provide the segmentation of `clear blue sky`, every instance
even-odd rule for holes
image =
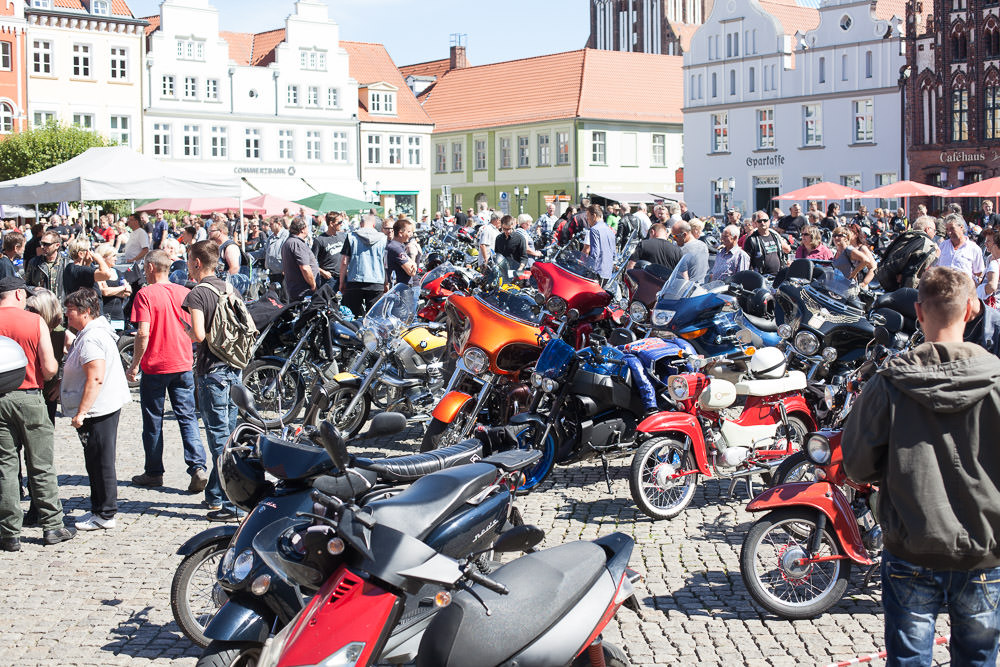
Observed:
[[[589,35],[589,2],[585,0],[508,0],[501,2],[486,0],[328,0],[330,17],[340,25],[342,39],[384,43],[398,66],[447,57],[452,32],[467,34],[467,54],[471,64],[476,65],[583,48]],[[220,12],[221,29],[242,32],[259,32],[284,26],[285,17],[294,11],[294,0],[209,0]],[[160,0],[126,0],[136,16],[145,16],[159,13]]]

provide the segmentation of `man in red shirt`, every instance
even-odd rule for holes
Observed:
[[[147,285],[137,293],[132,309],[132,320],[138,324],[132,364],[127,373],[128,379],[134,382],[141,368],[140,399],[143,421],[144,472],[131,478],[134,485],[155,488],[163,485],[163,440],[162,427],[165,393],[169,393],[170,401],[180,428],[187,471],[191,478],[188,491],[194,494],[203,491],[207,483],[206,457],[200,436],[195,409],[192,346],[184,327],[189,323],[188,316],[181,306],[190,290],[169,281],[171,261],[166,252],[154,249],[145,257],[144,266]]]
[[[0,551],[20,551],[19,537],[23,520],[18,479],[18,457],[16,444],[19,440],[23,445],[28,477],[43,534],[44,543],[49,546],[75,537],[76,529],[63,526],[63,514],[54,462],[54,429],[41,389],[44,382],[56,375],[58,369],[48,328],[39,315],[25,310],[27,291],[24,280],[17,277],[0,278],[0,336],[11,338],[21,346],[27,358],[25,379],[18,389],[0,396]]]

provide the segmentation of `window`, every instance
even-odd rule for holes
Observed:
[[[454,142],[452,145],[452,172],[460,172],[463,168],[463,144],[459,142]]]
[[[736,75],[735,70],[730,70],[730,75],[729,80],[730,78],[729,95],[736,95]]]
[[[42,111],[35,111],[33,114],[33,123],[34,127],[42,127],[46,125],[51,121],[55,121],[56,116],[54,112]]]
[[[121,81],[127,80],[128,76],[128,59],[127,57],[128,49],[120,47],[113,47],[110,51],[110,79]]]
[[[952,108],[951,141],[968,141],[968,90],[964,89],[959,89],[952,92]]]
[[[182,152],[184,157],[191,157],[195,158],[200,157],[200,125],[184,125],[182,137]]]
[[[854,116],[854,143],[869,143],[874,141],[873,101],[870,98],[865,100],[857,100],[853,102]]]
[[[367,137],[367,163],[375,165],[381,164],[381,135],[375,135],[369,134]]]
[[[875,183],[876,187],[882,187],[896,182],[897,178],[896,173],[876,173],[875,178]],[[876,205],[876,207],[894,211],[899,207],[899,203],[898,199],[878,199]]]
[[[131,128],[130,117],[126,116],[120,116],[112,115],[110,118],[110,139],[119,145],[124,146],[131,146]]]
[[[539,134],[537,137],[537,147],[538,151],[537,162],[537,166],[549,166],[551,163],[551,138],[549,134]]]
[[[500,137],[500,169],[508,169],[512,167],[511,137]]]
[[[848,56],[844,53],[841,60],[841,77],[842,81],[848,81]]]
[[[12,106],[8,102],[0,103],[0,134],[9,134],[13,132],[14,128],[14,114]]]
[[[313,107],[319,107],[319,87],[315,86],[309,86],[307,90],[307,102],[308,106]]]
[[[849,30],[853,22],[851,17],[845,14],[840,21],[840,25],[841,29],[845,31]]]
[[[487,160],[486,139],[476,139],[474,142],[474,170],[479,171],[484,171],[487,167]]]
[[[717,73],[713,72],[712,74],[711,83],[712,96],[713,98],[717,97]]]
[[[993,83],[994,84],[985,86],[984,91],[985,127],[985,139],[1000,139],[1000,85]]]
[[[163,75],[162,77],[161,92],[163,97],[175,97],[175,77],[172,75]]]
[[[991,59],[1000,57],[1000,28],[994,23],[986,28],[983,36],[985,56]]]
[[[865,55],[865,77],[869,79],[873,77],[873,55],[872,51],[868,50]]]
[[[348,162],[348,133],[345,131],[334,131],[332,134],[333,141],[332,146],[332,161],[337,162],[344,163]]]
[[[325,51],[314,49],[300,49],[300,68],[305,70],[324,71],[327,69],[327,55]]]
[[[748,92],[752,93],[755,92],[755,67],[749,67],[748,74]]]
[[[803,146],[821,146],[823,142],[822,134],[821,111],[821,104],[808,104],[802,106],[803,126]]]
[[[32,45],[32,63],[33,73],[40,74],[52,74],[52,42],[45,40],[33,40]]]
[[[767,108],[765,109],[758,109],[756,114],[757,118],[757,148],[762,149],[775,148],[774,125],[774,112],[773,108]]]
[[[327,104],[328,108],[339,108],[339,88],[328,88],[327,93]]]
[[[245,131],[245,157],[248,159],[260,159],[261,154],[260,149],[260,143],[261,133],[259,128],[247,128]]]
[[[205,57],[205,44],[203,40],[187,39],[179,39],[177,42],[177,59],[204,61]]]
[[[435,149],[436,159],[435,173],[443,173],[447,172],[447,148],[445,144],[436,144]]]
[[[299,103],[299,90],[297,85],[287,85],[287,105],[292,106],[297,106]]]
[[[570,151],[569,132],[557,132],[556,136],[557,142],[557,165],[568,165],[570,162]]]
[[[211,139],[211,157],[216,158],[226,158],[228,154],[228,135],[227,128],[223,126],[213,126],[210,133]]]
[[[210,100],[219,100],[219,84],[218,79],[207,79],[206,84],[205,99]]]
[[[820,57],[818,60],[818,83],[825,83],[826,78],[825,73],[825,57]]]
[[[31,0],[31,8],[48,9],[52,9],[52,0]]]
[[[402,166],[402,136],[398,135],[389,135],[388,140],[388,164],[391,166]]]
[[[153,126],[153,152],[154,156],[169,157],[171,154],[171,129],[169,124],[155,123]]]
[[[666,134],[652,134],[651,139],[652,150],[651,153],[651,165],[655,167],[661,167],[666,166]]]
[[[951,37],[952,57],[952,61],[965,61],[967,58],[967,38],[965,30],[960,27],[955,29]]]
[[[193,99],[197,97],[197,78],[186,76],[184,79],[184,97]]]
[[[82,113],[74,113],[72,119],[73,124],[81,129],[92,130],[94,126],[94,118],[92,114]]]
[[[83,44],[73,44],[73,77],[88,78],[91,76],[90,64],[91,66],[91,46]]]
[[[370,91],[370,112],[382,114],[394,114],[395,100],[395,93],[387,91]]]
[[[841,185],[853,188],[857,190],[862,190],[862,180],[860,175],[847,175],[840,177]],[[854,213],[862,201],[858,199],[848,199],[843,201],[842,207],[842,213]]]
[[[712,143],[712,152],[726,152],[729,150],[728,141],[728,112],[722,112],[711,115],[713,128]]]
[[[294,131],[289,129],[280,129],[278,133],[279,138],[278,145],[279,159],[284,160],[294,161]]]
[[[408,136],[408,165],[414,167],[418,167],[422,165],[422,138],[418,136]]]
[[[309,161],[321,161],[321,132],[317,130],[306,131],[306,138],[305,142],[306,152],[306,159]]]
[[[518,152],[518,168],[530,167],[529,140],[529,136],[517,136]]]
[[[108,0],[91,0],[91,13],[95,15],[104,16],[110,16],[110,4]]]
[[[10,42],[0,41],[0,70],[9,71],[12,69],[12,46]]]
[[[603,131],[592,131],[592,163],[597,164],[606,164],[606,133]]]

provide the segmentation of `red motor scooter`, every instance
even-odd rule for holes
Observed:
[[[641,443],[633,458],[629,478],[632,496],[640,509],[653,519],[669,519],[682,512],[692,500],[699,475],[731,479],[730,495],[738,481],[760,472],[767,475],[787,457],[800,449],[807,433],[817,427],[802,393],[807,383],[805,375],[798,371],[785,372],[784,354],[776,348],[746,348],[745,352],[705,360],[692,357],[677,360],[682,364],[692,363],[704,368],[746,364],[747,370],[736,383],[700,372],[678,374],[669,378],[667,394],[677,407],[675,411],[662,411],[646,418],[637,426],[637,438]]]
[[[788,619],[806,619],[821,614],[841,599],[848,584],[852,562],[867,569],[866,586],[877,571],[877,559],[882,547],[882,531],[875,518],[878,490],[873,485],[858,483],[848,479],[842,464],[841,431],[824,431],[807,436],[804,452],[815,468],[816,481],[791,482],[770,488],[752,500],[746,509],[751,512],[769,511],[751,527],[743,542],[740,558],[741,575],[749,592],[755,601],[769,611]]]

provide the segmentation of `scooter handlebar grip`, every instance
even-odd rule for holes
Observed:
[[[330,496],[317,489],[313,489],[311,496],[313,501],[330,510],[335,510],[340,507],[343,503],[338,499]]]
[[[473,570],[471,570],[466,573],[468,579],[492,591],[501,595],[506,595],[510,592],[504,585],[489,578]]]

